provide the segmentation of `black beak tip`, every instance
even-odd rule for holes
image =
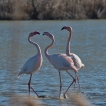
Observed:
[[[65,28],[60,29],[63,30]]]

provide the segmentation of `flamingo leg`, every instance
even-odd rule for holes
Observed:
[[[59,70],[58,69],[59,73],[60,83],[60,87],[59,98],[60,98],[62,85],[61,76],[61,74]]]
[[[39,96],[36,91],[30,86],[30,87],[33,91],[34,92],[36,93],[37,97],[39,97]]]
[[[29,93],[30,96],[30,88],[35,92],[38,97],[39,97],[39,96],[35,90],[34,90],[30,84],[31,82],[32,74],[31,75],[28,83]]]
[[[76,76],[76,80],[78,80],[79,90],[80,88],[79,78],[77,74],[75,72]]]
[[[66,70],[66,71],[73,79],[74,80],[76,79],[69,73],[70,72]]]
[[[66,98],[65,94],[66,94],[68,90],[75,81],[74,79],[73,81],[67,89],[64,94],[64,98]]]
[[[73,79],[72,83],[71,83],[67,89],[64,94],[65,99],[66,98],[65,94],[66,94],[68,90],[75,81],[76,84],[76,80],[66,69],[66,71]]]
[[[29,95],[30,97],[30,86],[32,74],[31,73],[30,78],[28,84]]]
[[[76,81],[75,78],[69,73],[70,72],[66,70],[66,71],[73,79],[74,81],[75,79],[74,86],[74,90],[75,88]]]

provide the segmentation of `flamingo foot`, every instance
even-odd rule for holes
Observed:
[[[61,94],[59,99],[62,99],[60,100],[64,99],[64,98],[63,94]]]
[[[65,99],[68,99],[67,95],[64,93],[63,96]]]
[[[65,94],[63,95],[66,100],[66,95]]]

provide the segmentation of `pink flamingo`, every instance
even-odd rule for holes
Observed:
[[[60,97],[62,85],[61,82],[61,76],[60,71],[62,70],[66,70],[66,71],[73,79],[72,83],[71,83],[63,95],[65,99],[67,97],[65,95],[66,93],[70,87],[76,80],[75,79],[67,70],[70,70],[71,69],[75,71],[75,73],[78,72],[78,71],[74,65],[74,63],[72,59],[68,56],[65,54],[59,54],[61,53],[55,54],[51,54],[53,55],[48,54],[48,49],[54,44],[55,40],[53,35],[48,32],[44,32],[43,35],[45,35],[49,37],[52,41],[52,43],[48,46],[46,47],[44,53],[45,51],[45,54],[49,61],[54,67],[54,68],[58,70],[60,79],[60,88],[59,97]]]
[[[30,88],[35,92],[38,97],[39,97],[39,96],[36,91],[32,88],[30,84],[31,82],[32,74],[33,74],[40,68],[42,64],[42,60],[43,60],[41,51],[40,46],[36,43],[32,41],[31,40],[30,38],[37,34],[41,34],[40,33],[36,31],[31,33],[30,33],[28,37],[28,41],[32,44],[36,46],[38,52],[37,55],[36,55],[32,57],[28,60],[27,61],[23,66],[20,71],[18,75],[18,79],[19,78],[21,74],[30,74],[30,78],[28,84],[29,92],[29,96],[30,94]]]
[[[67,56],[70,56],[73,61],[75,66],[77,69],[78,70],[81,68],[85,69],[85,65],[83,64],[81,60],[76,54],[72,53],[70,53],[70,41],[72,37],[72,28],[68,26],[64,26],[61,30],[65,30],[64,29],[68,31],[69,31],[70,34],[67,42],[66,51]],[[80,90],[80,87],[78,75],[76,75],[76,79],[78,80],[79,88]],[[76,83],[76,82],[75,81],[75,83]]]

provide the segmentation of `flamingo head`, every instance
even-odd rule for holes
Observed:
[[[41,34],[37,31],[33,32],[32,31],[29,35],[29,37],[32,37],[37,34]]]
[[[64,26],[61,30],[64,30],[65,29],[70,32],[72,31],[72,27],[68,26]]]
[[[54,39],[54,37],[51,33],[47,32],[44,32],[43,35],[45,35],[49,37],[50,39]]]

